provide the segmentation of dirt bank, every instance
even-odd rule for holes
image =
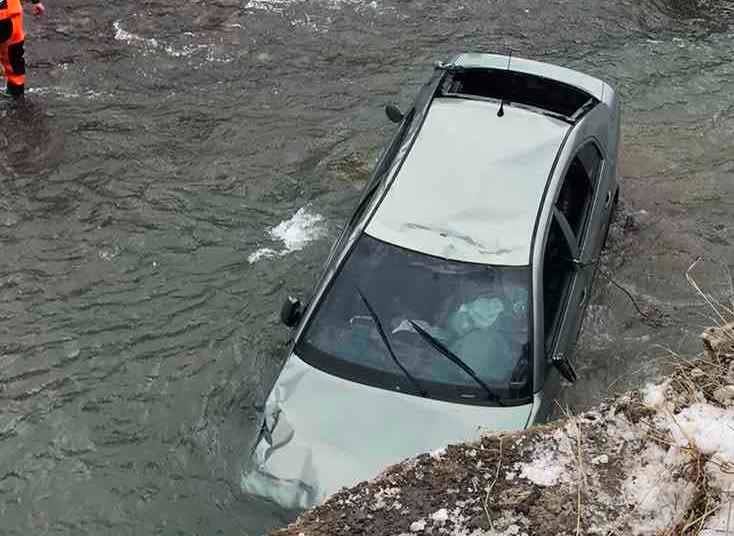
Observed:
[[[442,451],[421,455],[389,468],[373,480],[339,492],[321,506],[304,513],[293,525],[274,533],[278,536],[350,535],[405,535],[441,534],[461,536],[615,534],[624,535],[699,534],[707,536],[734,534],[734,323],[725,324],[702,333],[704,353],[692,359],[670,356],[678,361],[674,373],[661,384],[630,393],[590,411],[523,432],[486,436],[478,442],[448,446]]]

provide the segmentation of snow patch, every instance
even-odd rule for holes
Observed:
[[[657,385],[649,384],[645,386],[642,390],[643,403],[650,408],[659,410],[665,408],[667,400],[666,392],[669,385],[669,381]]]
[[[448,514],[448,510],[446,508],[442,508],[437,511],[431,515],[431,519],[435,522],[441,523],[445,523],[448,519],[449,518]]]
[[[563,460],[555,452],[548,450],[540,452],[531,462],[515,464],[515,469],[520,471],[519,476],[543,487],[552,486],[569,479],[569,475],[567,465],[567,460]]]
[[[695,484],[682,477],[675,476],[682,472],[687,460],[678,449],[665,450],[654,444],[650,444],[636,460],[636,464],[628,471],[628,475],[623,484],[623,490],[629,504],[634,504],[639,518],[635,524],[640,535],[646,534],[653,535],[675,525],[681,520],[692,500],[695,490]]]
[[[678,447],[686,447],[691,443],[704,454],[711,456],[711,460],[707,464],[706,469],[713,478],[710,483],[722,491],[727,491],[734,488],[734,411],[717,407],[704,403],[696,403],[684,409],[676,415],[670,415],[668,426]]]
[[[440,459],[444,456],[446,452],[446,448],[445,447],[432,451],[430,454],[431,457],[435,459]]]

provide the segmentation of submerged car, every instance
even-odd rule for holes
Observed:
[[[393,105],[386,107],[388,117],[401,125],[383,152],[350,220],[333,246],[322,275],[308,304],[289,297],[280,314],[284,322],[295,329],[291,350],[263,408],[261,429],[242,479],[243,490],[293,509],[316,505],[338,489],[375,476],[387,466],[414,455],[478,437],[482,432],[519,430],[549,418],[563,377],[572,383],[576,378],[571,356],[580,329],[596,265],[618,197],[617,164],[620,112],[616,91],[599,79],[560,66],[501,55],[466,53],[438,65],[406,114]]]

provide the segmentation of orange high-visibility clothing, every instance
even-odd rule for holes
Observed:
[[[0,19],[4,19],[9,18],[14,15],[22,13],[22,9],[21,0],[0,0]]]
[[[21,0],[0,0],[0,58],[7,84],[8,91],[13,94],[22,94],[24,90],[25,77],[24,45],[25,35],[23,25],[23,14]]]

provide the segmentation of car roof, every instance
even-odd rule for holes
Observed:
[[[463,53],[454,58],[451,64],[459,67],[493,69],[507,69],[509,59],[509,70],[534,75],[558,81],[571,85],[584,91],[599,100],[603,102],[605,89],[609,87],[601,80],[581,72],[556,65],[532,60],[513,56],[511,58],[505,55],[481,53]]]
[[[557,154],[571,125],[561,120],[518,107],[505,106],[502,118],[497,115],[498,105],[492,102],[453,98],[435,98],[413,145],[397,175],[365,230],[369,235],[389,243],[428,254],[454,260],[495,265],[528,265],[535,222],[545,188]]]

